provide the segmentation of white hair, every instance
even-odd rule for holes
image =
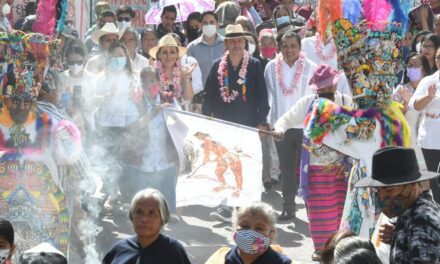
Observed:
[[[141,200],[146,199],[152,199],[156,201],[159,206],[159,211],[161,219],[162,225],[162,227],[169,222],[170,216],[170,214],[166,200],[163,194],[158,190],[151,188],[147,188],[136,193],[131,202],[129,213],[129,217],[132,222],[133,220],[133,215],[136,208],[137,203]]]
[[[234,226],[237,227],[240,220],[244,215],[249,214],[256,215],[260,215],[267,219],[269,226],[270,224],[271,230],[275,230],[276,216],[274,209],[269,205],[267,203],[261,202],[254,202],[246,206],[239,208],[235,214],[234,221]]]

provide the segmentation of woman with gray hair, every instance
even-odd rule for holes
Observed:
[[[161,233],[162,229],[169,221],[170,215],[166,200],[161,192],[155,189],[148,188],[140,191],[132,199],[129,211],[129,217],[132,223],[136,235],[116,242],[105,256],[102,263],[107,264],[126,263],[124,264],[139,263],[149,263],[186,264],[190,262],[186,253],[180,242],[173,238],[165,235]]]
[[[256,264],[288,264],[293,262],[289,258],[281,253],[282,249],[277,245],[271,245],[275,235],[275,229],[276,217],[273,208],[268,204],[261,202],[253,202],[255,203],[242,207],[236,211],[234,225],[236,230],[233,236],[236,246],[231,249],[225,247],[221,248],[211,256],[205,264],[214,264],[218,263],[233,264],[251,263]]]

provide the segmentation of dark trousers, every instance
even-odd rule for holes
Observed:
[[[284,138],[281,142],[276,142],[276,146],[279,158],[282,182],[282,192],[284,205],[284,209],[294,209],[295,201],[295,197],[297,193],[296,169],[298,160],[300,160],[302,142],[303,142],[303,129],[289,129],[284,133]]]
[[[440,150],[432,149],[426,149],[422,148],[422,151],[427,168],[428,171],[437,172],[439,168],[440,158]],[[430,185],[433,195],[434,200],[438,203],[440,203],[440,177],[433,179],[430,181]]]

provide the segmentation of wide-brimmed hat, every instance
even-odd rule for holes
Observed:
[[[330,65],[326,64],[322,64],[315,68],[313,75],[309,82],[310,88],[314,90],[315,91],[319,91],[320,89],[333,86],[337,84],[341,76],[340,72],[332,68]]]
[[[99,44],[99,40],[102,36],[111,34],[115,34],[118,36],[118,40],[122,35],[118,28],[115,24],[111,22],[107,22],[102,28],[96,31],[91,34],[91,38],[94,43]]]
[[[287,22],[289,23],[284,23],[277,26],[277,28],[276,39],[280,39],[282,36],[284,34],[289,31],[293,31],[297,33],[303,29],[305,27],[301,26],[301,27],[293,25],[291,22]]]
[[[372,164],[372,173],[371,177],[367,177],[360,180],[355,184],[355,187],[384,187],[404,185],[431,179],[438,177],[440,174],[426,171],[420,171],[414,149],[402,147],[386,147],[374,152]]]
[[[186,48],[178,45],[176,41],[172,35],[171,34],[167,34],[160,39],[157,46],[150,49],[149,53],[152,58],[156,59],[157,52],[158,52],[160,48],[165,47],[174,47],[178,48],[179,54],[179,58],[185,54],[186,52]]]
[[[243,29],[242,25],[238,24],[230,24],[226,26],[225,30],[225,34],[224,39],[245,38],[246,36],[246,34],[244,30]]]

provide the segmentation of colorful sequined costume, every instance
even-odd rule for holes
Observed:
[[[71,181],[65,170],[60,169],[60,165],[68,165],[74,162],[80,150],[80,137],[79,132],[75,125],[68,121],[52,118],[51,114],[46,112],[37,112],[36,99],[44,78],[44,73],[49,60],[53,56],[56,49],[56,42],[44,35],[35,33],[27,34],[15,31],[0,33],[0,43],[6,50],[2,58],[8,66],[8,70],[2,76],[3,84],[1,97],[0,120],[0,150],[2,154],[0,158],[0,217],[7,219],[13,224],[15,232],[16,254],[20,255],[21,252],[43,242],[49,242],[66,254],[68,250],[69,226],[70,212],[72,197],[69,192]],[[20,123],[14,120],[10,105],[22,105],[28,105],[30,109],[24,122]]]

